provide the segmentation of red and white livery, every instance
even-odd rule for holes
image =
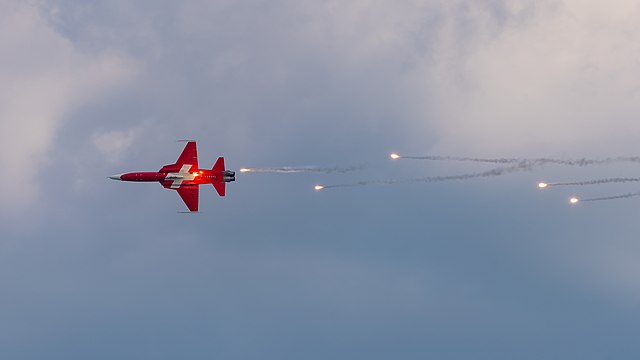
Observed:
[[[220,196],[225,196],[225,186],[227,182],[235,181],[235,171],[225,170],[224,157],[219,157],[215,163],[212,169],[199,169],[198,162],[196,143],[195,141],[188,141],[176,163],[163,166],[158,172],[134,172],[111,176],[109,177],[115,180],[141,182],[159,182],[164,188],[176,190],[190,211],[193,212],[198,212],[199,192],[199,185],[206,184],[212,184]]]

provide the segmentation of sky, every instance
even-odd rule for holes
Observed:
[[[570,181],[621,176],[637,177],[637,163],[582,167],[547,165],[494,177],[432,183],[403,180],[483,172],[496,165],[388,158],[391,151],[418,156],[599,158],[639,155],[640,65],[640,4],[632,0],[601,2],[574,0],[355,0],[135,1],[0,0],[0,173],[5,182],[0,191],[0,356],[9,359],[325,359],[329,358],[406,359],[636,359],[640,353],[639,198],[568,205],[569,196],[599,197],[639,191],[635,183],[536,189],[537,181]],[[179,139],[197,139],[201,167],[224,155],[229,168],[295,166],[360,167],[351,173],[239,174],[221,199],[210,186],[200,188],[200,214],[178,214],[185,209],[178,196],[156,184],[116,183],[107,176],[130,171],[154,171],[174,161],[182,149]],[[315,193],[313,185],[402,180],[395,184],[332,188]]]

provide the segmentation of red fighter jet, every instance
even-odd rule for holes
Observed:
[[[225,183],[235,181],[235,171],[225,170],[224,157],[219,157],[211,170],[205,169],[199,169],[198,164],[197,150],[195,141],[188,141],[184,149],[175,164],[165,165],[157,172],[136,172],[110,176],[111,179],[124,181],[145,182],[158,182],[166,188],[176,190],[190,211],[193,212],[198,212],[199,190],[199,185],[204,184],[212,184],[220,196],[225,196]]]

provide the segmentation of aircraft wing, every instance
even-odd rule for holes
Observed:
[[[191,165],[190,170],[194,171],[198,169],[198,160],[196,142],[194,141],[189,141],[186,145],[178,159],[175,164],[165,165],[159,172],[178,172],[185,165]]]
[[[178,193],[190,211],[194,212],[198,212],[199,190],[199,186],[182,186],[176,189]]]

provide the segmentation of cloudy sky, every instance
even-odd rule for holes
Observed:
[[[546,166],[502,176],[429,184],[417,182],[312,190],[313,184],[335,184],[481,172],[493,165],[387,159],[390,152],[481,157],[600,157],[640,155],[640,4],[632,0],[595,1],[573,0],[350,0],[78,1],[0,0],[0,173],[4,182],[0,194],[0,357],[8,359],[358,359],[603,359],[637,359],[640,352],[640,251],[638,213],[640,198],[567,206],[568,196],[607,196],[639,191],[635,183],[537,191],[535,182],[577,180],[618,176],[637,176],[637,164],[576,167]],[[201,188],[200,215],[184,215],[180,197],[158,185],[121,183],[107,179],[108,175],[137,170],[156,170],[177,158],[184,138],[197,139],[202,167],[224,154],[229,168],[279,166],[366,166],[362,170],[343,174],[240,174],[222,199],[209,187]]]

